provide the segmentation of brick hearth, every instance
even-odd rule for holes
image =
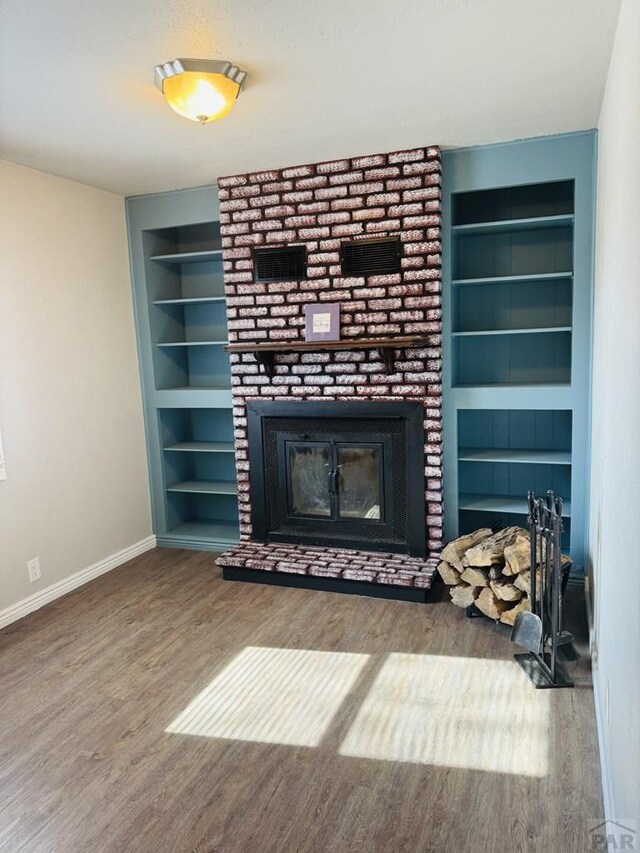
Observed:
[[[216,563],[223,567],[232,567],[336,579],[350,580],[423,589],[429,589],[439,560],[437,556],[422,560],[404,555],[354,550],[313,547],[296,545],[249,542],[241,544],[217,558]]]
[[[276,546],[252,543],[250,480],[247,431],[246,400],[301,400],[422,401],[424,406],[426,526],[429,554],[438,554],[442,544],[441,352],[441,167],[439,147],[429,147],[220,178],[219,185],[224,272],[231,342],[259,343],[303,340],[304,303],[340,302],[342,338],[355,338],[368,336],[426,334],[427,346],[396,351],[396,373],[389,375],[376,351],[353,351],[289,353],[276,356],[275,377],[266,376],[251,354],[230,354],[240,515],[240,545],[220,559],[221,564],[237,566],[247,548],[244,567],[267,570],[273,560],[292,565],[287,571],[311,572],[310,553],[318,566],[318,550],[295,546]],[[396,274],[346,278],[341,275],[340,244],[342,239],[399,235],[403,243],[402,271]],[[254,282],[252,251],[253,246],[280,246],[304,243],[308,254],[308,279],[264,284]],[[344,561],[344,571],[359,572],[350,560],[362,564],[360,579],[386,583],[417,577],[425,588],[431,575],[409,558],[397,555],[386,556],[389,571],[374,567],[385,555],[347,551],[334,554],[335,572]],[[409,568],[406,575],[394,571],[400,563]]]

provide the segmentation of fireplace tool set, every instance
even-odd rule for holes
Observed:
[[[573,687],[573,683],[558,660],[558,651],[561,646],[573,641],[573,636],[562,628],[563,574],[561,564],[561,534],[563,529],[562,514],[563,507],[561,498],[555,497],[553,491],[548,491],[545,499],[537,498],[531,490],[528,494],[528,518],[531,544],[530,611],[522,611],[516,618],[511,637],[512,641],[527,649],[528,653],[515,655],[515,659],[530,679],[536,688]]]

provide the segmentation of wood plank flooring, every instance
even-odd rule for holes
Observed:
[[[496,738],[496,726],[505,724],[504,696],[482,720],[459,719],[459,729],[437,729],[451,747],[437,750],[441,764],[425,763],[432,752],[420,721],[429,692],[429,660],[445,681],[447,704],[456,709],[455,673],[483,671],[492,660],[502,671],[514,652],[505,629],[483,620],[470,620],[444,600],[423,605],[295,589],[223,582],[210,554],[160,549],[138,558],[0,632],[0,850],[4,853],[107,853],[197,851],[229,853],[416,853],[465,851],[572,853],[588,849],[588,821],[603,817],[589,664],[584,655],[570,666],[576,689],[523,693],[518,685],[506,716],[542,709],[536,736],[546,763],[540,776],[511,772],[527,760],[508,737],[487,770],[466,739]],[[248,647],[349,653],[367,656],[315,747],[169,733],[164,730]],[[400,667],[390,678],[412,701],[383,693],[393,660],[419,664],[419,685]],[[406,707],[415,715],[403,718],[403,729],[390,733],[388,715]],[[374,756],[415,747],[414,741],[423,745],[403,761]],[[586,632],[580,602],[572,602],[573,629]],[[447,668],[447,658],[472,658],[476,666]],[[372,714],[382,713],[382,721],[371,737]],[[357,755],[340,753],[355,743]],[[459,684],[461,701],[470,685]],[[411,730],[411,718],[422,728]]]

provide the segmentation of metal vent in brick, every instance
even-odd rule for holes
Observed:
[[[293,246],[270,248],[254,248],[253,254],[255,277],[255,282],[262,282],[307,279],[307,267],[306,246]]]
[[[341,262],[343,275],[357,276],[400,272],[401,266],[401,242],[399,237],[389,237],[387,238],[376,238],[345,241],[341,243]]]

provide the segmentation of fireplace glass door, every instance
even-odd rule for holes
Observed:
[[[383,520],[384,466],[384,445],[375,443],[368,444],[333,441],[315,441],[285,440],[286,454],[286,490],[288,498],[288,510],[290,518],[314,518],[341,521],[379,522]]]
[[[337,447],[338,497],[338,516],[343,519],[362,519],[379,521],[381,517],[382,491],[382,449],[380,445],[343,445]]]
[[[331,468],[331,449],[329,445],[310,442],[287,442],[287,449],[289,511],[291,515],[306,517],[330,517],[332,513],[331,493],[329,487],[329,480]]]

